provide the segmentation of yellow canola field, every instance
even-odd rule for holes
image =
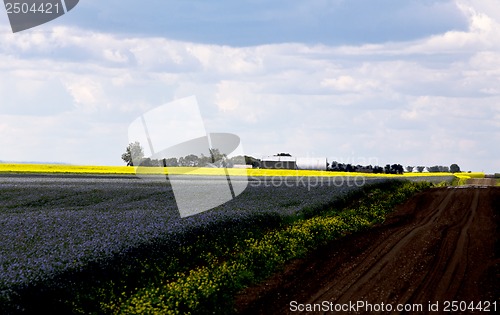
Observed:
[[[473,172],[469,173],[456,173],[453,175],[459,178],[469,179],[470,178],[484,178],[485,176],[485,174],[481,172]]]
[[[485,174],[484,173],[476,172],[472,173],[458,173],[454,174],[456,178],[457,176],[458,181],[457,185],[464,185],[466,184],[468,179],[475,178],[484,178],[485,176]]]
[[[131,167],[117,166],[81,166],[75,165],[53,164],[8,164],[0,163],[0,173],[43,173],[47,174],[58,173],[83,174],[135,174],[135,169]]]
[[[337,172],[305,170],[289,170],[267,169],[208,168],[206,167],[199,168],[195,167],[139,167],[117,166],[87,166],[56,164],[22,164],[0,163],[0,173],[19,173],[64,174],[106,174],[117,175],[121,174],[126,175],[184,175],[219,176],[229,175],[234,176],[253,176],[257,177],[262,176],[280,177],[291,176],[309,176],[324,177],[347,176],[384,177],[416,177],[439,176],[450,176],[450,173],[404,173],[403,175],[385,174]],[[455,173],[456,177],[465,179],[470,178],[483,178],[485,173]]]

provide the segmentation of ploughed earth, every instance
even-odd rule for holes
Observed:
[[[500,228],[500,187],[489,187],[495,182],[479,181],[470,186],[431,189],[418,194],[404,204],[397,207],[384,223],[369,230],[347,236],[317,250],[303,259],[295,260],[282,271],[267,280],[240,293],[236,300],[236,310],[242,314],[261,314],[332,313],[338,311],[342,313],[424,313],[454,311],[460,313],[479,313],[489,310],[494,313],[500,309],[500,243],[498,239]]]

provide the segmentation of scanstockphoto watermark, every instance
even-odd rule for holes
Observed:
[[[308,191],[315,188],[320,187],[363,187],[366,183],[366,177],[360,175],[358,176],[277,176],[255,177],[251,177],[249,181],[249,187],[256,187],[302,187],[307,188]]]
[[[8,16],[12,31],[14,33],[22,31],[44,24],[57,18],[67,13],[75,7],[79,2],[79,0],[4,0],[4,5]]]
[[[248,185],[246,170],[242,170],[237,176],[230,173],[227,169],[227,159],[231,157],[243,157],[244,153],[240,139],[237,135],[229,133],[213,133],[206,130],[196,97],[190,96],[154,108],[138,117],[128,126],[128,138],[130,143],[140,143],[144,148],[144,154],[132,156],[137,176],[146,180],[151,179],[151,168],[143,164],[144,157],[154,160],[164,160],[167,177],[175,197],[175,201],[181,217],[189,216],[200,213],[221,205],[233,199],[244,191]],[[202,181],[197,174],[198,167],[168,167],[165,161],[173,158],[187,160],[195,156],[201,156],[211,159],[206,167],[217,168],[219,176],[205,176]]]
[[[291,301],[289,304],[289,308],[290,312],[313,312],[350,313],[367,312],[371,313],[376,312],[376,313],[385,312],[423,312],[424,310],[431,311],[434,310],[430,307],[426,309],[424,304],[416,303],[403,303],[394,305],[389,303],[371,303],[362,300],[360,301],[350,301],[347,303],[336,303],[329,301],[322,301],[319,303],[305,303],[303,304],[296,301]]]

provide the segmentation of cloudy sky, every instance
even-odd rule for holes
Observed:
[[[359,164],[448,165],[458,163],[462,170],[500,172],[500,3],[496,0],[288,0],[266,1],[258,0],[220,1],[150,0],[146,4],[125,0],[82,0],[73,10],[60,18],[38,27],[12,34],[6,11],[0,8],[0,160],[56,162],[79,164],[122,165],[120,157],[128,143],[128,126],[141,114],[163,104],[189,96],[196,96],[207,132],[230,132],[240,136],[244,152],[257,158],[285,151],[297,156],[326,156],[330,160]]]

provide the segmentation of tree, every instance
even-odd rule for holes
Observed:
[[[198,159],[198,166],[202,167],[206,167],[210,164],[208,163],[212,163],[212,158],[208,156],[205,156],[202,152],[201,155]]]
[[[223,160],[226,158],[226,155],[222,153],[220,153],[220,150],[216,148],[212,148],[214,149],[209,149],[211,159],[211,163],[214,163],[218,161]]]
[[[452,164],[450,167],[450,172],[453,173],[459,173],[461,172],[460,167],[456,164]]]
[[[141,159],[140,163],[141,164],[137,166],[149,167],[153,166],[153,162],[154,163],[152,159],[148,157],[149,158],[145,158]]]
[[[164,158],[162,161],[162,166],[170,167],[174,167],[178,166],[178,162],[177,158],[173,157],[171,158]]]
[[[261,160],[259,159],[257,159],[251,156],[248,156],[244,155],[244,159],[245,163],[243,164],[252,165],[253,168],[260,168],[261,162]]]
[[[129,144],[126,149],[126,152],[122,154],[121,158],[127,163],[127,166],[134,166],[134,161],[140,161],[144,157],[144,153],[143,149],[138,141]]]
[[[229,162],[233,165],[237,165],[235,164],[241,165],[245,165],[246,163],[246,157],[241,155],[237,156],[235,156],[228,159],[228,163]],[[249,164],[251,164],[250,162]]]
[[[434,166],[428,167],[429,172],[431,173],[435,173],[440,171],[439,168],[440,167],[436,165]]]
[[[391,168],[390,164],[386,164],[386,167],[385,165],[384,170],[386,174],[390,174],[391,172]]]
[[[184,161],[185,165],[184,166],[194,167],[198,166],[199,162],[199,157],[193,154],[190,154],[184,157]]]
[[[425,167],[423,166],[417,166],[417,170],[420,174],[421,173],[424,171]]]
[[[407,172],[409,173],[413,172],[414,168],[414,166],[407,166],[406,169]]]
[[[391,164],[390,171],[391,169],[391,174],[403,174],[404,170],[403,166],[400,164],[393,164],[392,166]]]
[[[448,166],[439,166],[439,171],[442,172],[449,173],[450,171]]]
[[[178,166],[186,166],[186,164],[184,160],[184,157],[179,157],[178,162]]]

